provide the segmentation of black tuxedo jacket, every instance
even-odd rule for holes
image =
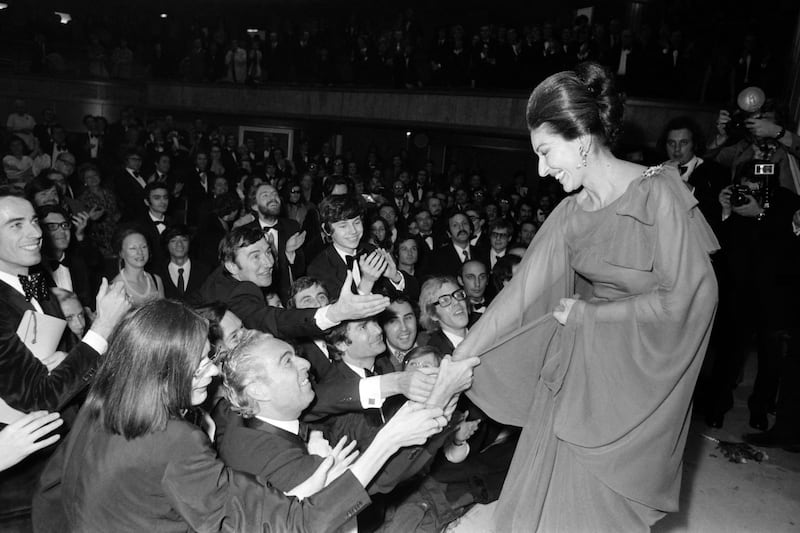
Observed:
[[[10,286],[0,280],[0,299],[4,306],[0,318],[0,396],[10,407],[26,413],[37,410],[60,411],[67,422],[71,422],[77,408],[76,399],[88,385],[95,371],[99,354],[83,342],[72,345],[70,332],[67,327],[58,349],[70,352],[63,362],[51,372],[32,354],[16,334],[17,329],[25,311],[35,309],[23,296]],[[52,448],[31,456],[14,467],[0,473],[0,509],[7,512],[29,508],[38,477]],[[55,298],[51,296],[49,300],[39,302],[45,314],[64,319],[63,315]]]
[[[730,184],[730,177],[728,171],[720,164],[712,160],[704,160],[702,164],[696,166],[689,178],[688,183],[693,189],[693,195],[698,199],[698,207],[712,227],[718,226],[721,219],[721,206],[718,200],[718,196],[722,188]]]
[[[347,275],[347,266],[335,249],[332,244],[328,244],[314,259],[308,267],[308,275],[320,280],[331,298],[338,297]],[[396,289],[384,276],[377,280],[373,286],[372,293],[385,295],[391,298],[402,294],[410,298],[409,291],[415,287],[414,281],[407,273],[400,271],[405,280],[405,288],[402,292]],[[367,248],[356,252],[356,261],[360,256],[370,253],[371,249]],[[357,292],[353,286],[353,293]]]
[[[119,204],[122,222],[131,222],[136,220],[147,213],[147,208],[145,204],[144,187],[140,185],[137,181],[127,170],[124,169],[116,175],[114,183],[116,196]],[[142,178],[146,183],[146,177],[140,173]]]
[[[278,235],[276,263],[273,273],[273,281],[272,288],[276,291],[283,302],[287,302],[291,289],[291,285],[294,280],[304,275],[306,268],[305,254],[302,247],[296,251],[294,264],[289,263],[285,253],[287,240],[293,235],[301,231],[300,225],[295,220],[283,217],[278,217],[275,227]],[[257,219],[244,226],[260,229],[260,225]]]
[[[448,242],[433,252],[427,266],[427,274],[432,275],[448,275],[456,277],[460,272],[463,261],[458,255],[452,243]],[[469,246],[470,259],[481,259],[485,253],[483,249],[477,247]]]
[[[228,232],[228,230],[216,215],[210,213],[200,225],[195,233],[192,241],[191,248],[193,255],[208,265],[215,267],[219,265],[219,244]]]
[[[201,221],[204,215],[210,212],[213,198],[213,186],[214,174],[209,170],[205,170],[207,187],[204,189],[201,183],[201,175],[193,167],[184,180],[184,195],[187,201],[187,223],[191,226],[197,226]]]
[[[160,270],[165,261],[169,260],[161,241],[161,233],[159,233],[157,224],[149,217],[149,212],[145,212],[145,214],[137,219],[135,223],[143,233],[147,240],[149,247],[149,257],[148,268],[152,271]],[[174,223],[171,217],[167,215],[164,221],[166,225],[164,231]]]
[[[233,411],[226,409],[228,419],[225,424],[226,430],[217,445],[220,456],[227,466],[238,471],[260,476],[276,488],[284,492],[288,492],[311,476],[324,459],[315,455],[310,455],[307,450],[307,435],[297,435],[272,425],[257,418],[243,418]],[[307,433],[305,425],[301,423],[301,433]]]
[[[187,301],[191,304],[205,304],[220,302],[227,304],[229,309],[243,321],[244,327],[267,332],[279,338],[289,340],[299,337],[316,337],[322,334],[314,318],[317,309],[284,309],[267,305],[262,290],[252,282],[236,280],[225,270],[224,266],[220,266],[211,273],[201,288],[188,296]]]
[[[188,276],[184,276],[185,285],[185,289],[183,297],[178,296],[177,287],[173,282],[168,269],[169,261],[164,262],[158,271],[158,275],[161,277],[164,288],[165,298],[169,299],[186,300],[189,295],[199,289],[207,279],[212,271],[211,267],[202,261],[195,259],[191,259],[191,269]]]
[[[449,426],[440,433],[430,438],[425,445],[402,448],[384,467],[381,474],[368,486],[369,494],[388,493],[399,483],[412,477],[429,464],[453,428]],[[357,440],[359,449],[363,451],[367,448],[383,425],[381,410],[388,421],[395,410],[400,407],[405,400],[401,395],[387,400],[382,409],[368,409],[331,417],[328,424],[326,436],[330,442],[337,442],[343,436],[348,436],[348,440]],[[340,360],[333,363],[333,371],[325,378],[331,380],[356,381],[362,378]],[[377,374],[393,372],[391,362],[382,357],[377,357],[374,369]],[[395,398],[398,402],[391,402]]]
[[[96,293],[99,286],[99,282],[93,268],[89,267],[89,262],[91,262],[93,253],[97,253],[88,242],[88,239],[84,239],[84,242],[68,248],[62,262],[69,269],[73,287],[73,291],[78,297],[82,305],[94,309]],[[52,267],[47,259],[43,263],[42,269],[52,276]],[[90,261],[85,260],[89,258]]]

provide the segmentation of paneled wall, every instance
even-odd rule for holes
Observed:
[[[279,87],[246,88],[229,85],[191,85],[159,83],[132,84],[19,77],[4,77],[0,86],[0,114],[7,114],[15,97],[27,99],[29,111],[36,116],[45,105],[52,105],[68,129],[78,129],[84,114],[101,114],[114,121],[124,105],[134,105],[145,112],[168,111],[177,114],[212,114],[245,124],[264,123],[295,126],[311,122],[327,123],[333,129],[346,124],[389,126],[416,130],[440,130],[520,140],[526,138],[524,115],[526,96],[522,94],[482,94],[431,92],[401,92]],[[660,101],[630,100],[626,106],[626,141],[632,144],[654,146],[661,126],[670,118],[680,114],[693,114],[701,124],[711,128],[717,110],[694,105]]]

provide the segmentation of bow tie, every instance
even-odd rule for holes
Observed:
[[[40,301],[49,300],[49,291],[42,274],[37,272],[27,276],[21,275],[18,276],[25,294],[25,299],[29,302],[33,299]]]
[[[688,169],[688,165],[682,165],[678,167],[679,171],[679,172],[681,175],[685,174]]]
[[[352,270],[355,260],[355,256],[351,255],[346,255],[345,258],[346,264],[347,266],[347,270]]]
[[[56,145],[56,150],[59,151],[66,151],[67,149],[66,145]]]
[[[473,303],[472,306],[474,311],[478,311],[485,308],[486,306],[484,302],[479,302],[481,303]]]
[[[153,223],[157,226],[158,226],[162,225],[166,227],[166,225],[165,221],[161,220],[154,220]]]
[[[48,260],[48,264],[51,271],[54,272],[62,265],[68,268],[70,266],[66,256],[60,261],[55,259]]]

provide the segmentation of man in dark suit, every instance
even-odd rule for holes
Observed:
[[[477,260],[470,260],[462,265],[458,278],[459,285],[464,288],[469,306],[470,323],[472,323],[481,317],[485,311],[491,299],[487,292],[489,277],[489,270],[485,263]]]
[[[320,280],[330,295],[339,293],[349,272],[352,276],[354,291],[366,294],[370,292],[391,295],[403,293],[406,288],[406,274],[398,270],[390,254],[377,250],[359,248],[363,235],[363,211],[356,197],[343,195],[333,195],[324,199],[320,204],[319,209],[323,230],[332,242],[312,261],[308,269],[308,274]]]
[[[37,212],[44,235],[44,254],[47,260],[44,269],[48,272],[56,287],[75,293],[83,306],[93,309],[95,305],[94,298],[96,287],[91,277],[85,258],[97,254],[97,250],[92,250],[84,236],[88,216],[84,213],[78,214],[73,217],[75,224],[75,243],[72,233],[73,222],[65,211],[59,206],[43,206]]]
[[[209,211],[213,197],[213,182],[212,175],[208,169],[208,155],[203,151],[198,151],[195,156],[194,166],[187,175],[184,181],[185,194],[188,203],[187,210],[187,223],[191,226],[197,226],[203,217],[203,215]]]
[[[272,288],[279,296],[283,302],[287,301],[293,280],[304,275],[306,266],[304,253],[301,247],[305,238],[305,234],[295,220],[280,216],[281,210],[281,199],[276,187],[264,182],[255,189],[255,202],[252,207],[259,217],[245,226],[261,229],[267,238],[277,262],[274,272]]]
[[[274,264],[272,253],[263,233],[260,229],[240,227],[232,230],[221,243],[220,252],[221,266],[215,270],[197,292],[189,297],[190,303],[226,303],[231,311],[241,318],[245,327],[265,331],[282,338],[314,336],[344,320],[371,316],[383,310],[389,304],[388,299],[377,295],[355,295],[343,290],[336,303],[316,310],[289,310],[266,305],[262,289],[272,285],[272,272]]]
[[[194,236],[192,247],[195,257],[210,266],[215,267],[219,265],[219,244],[225,236],[238,216],[241,204],[237,196],[231,193],[216,197],[212,202],[211,213],[200,224]]]
[[[146,210],[144,190],[147,184],[144,178],[140,172],[142,164],[142,157],[137,150],[134,149],[127,152],[124,168],[115,178],[114,182],[116,195],[119,205],[121,216],[121,221],[126,222],[130,222],[135,220],[144,215]]]
[[[332,329],[328,336],[328,343],[338,355],[333,371],[328,374],[327,378],[345,382],[360,379],[373,373],[379,374],[389,372],[393,369],[391,362],[383,355],[385,348],[382,329],[375,320],[367,319],[344,323]],[[368,446],[386,423],[397,411],[398,404],[403,401],[401,397],[396,397],[379,406],[359,412],[353,412],[332,417],[328,430],[331,441],[336,442],[342,436],[357,440],[360,447]],[[452,368],[446,362],[440,369],[437,382],[427,402],[428,405],[443,406],[449,402],[454,393],[454,388],[441,386],[451,373]],[[442,445],[446,434],[441,434],[436,438],[430,439],[418,457],[408,464],[408,471],[412,472],[430,461],[426,455],[433,456]],[[435,370],[429,368],[413,369],[416,372]],[[416,484],[407,488],[416,491]]]
[[[211,267],[202,261],[190,259],[190,233],[188,227],[184,225],[175,225],[166,229],[161,236],[160,242],[167,251],[167,257],[159,272],[164,288],[164,294],[166,298],[184,301],[189,294],[199,289],[211,273]]]
[[[461,212],[454,212],[448,219],[448,228],[447,232],[450,242],[440,247],[431,254],[431,260],[428,266],[429,274],[457,276],[463,263],[472,259],[481,257],[486,254],[483,250],[472,246],[470,242],[472,227],[469,217]]]
[[[228,391],[227,398],[234,412],[219,445],[221,457],[231,468],[263,477],[279,490],[288,491],[309,477],[323,460],[323,456],[331,454],[331,446],[319,432],[310,432],[300,420],[300,415],[313,399],[314,393],[308,374],[308,363],[294,354],[290,345],[255,332],[247,332],[229,354],[225,377]],[[429,447],[406,447],[414,441],[418,442],[438,431],[447,424],[439,409],[416,411],[409,405],[398,412],[396,417],[378,430],[369,446],[360,443],[363,454],[349,469],[371,494],[388,492],[400,481],[413,475],[432,458]]]
[[[165,182],[152,182],[147,184],[144,191],[145,196],[144,203],[148,211],[136,220],[137,225],[147,239],[150,256],[149,265],[154,270],[161,269],[166,259],[161,244],[161,236],[167,228],[173,225],[171,218],[167,216],[170,199],[169,190]]]
[[[26,311],[46,314],[60,319],[64,318],[56,300],[49,295],[46,276],[40,269],[42,232],[32,205],[11,188],[0,187],[0,300],[4,302],[4,310],[0,317],[0,398],[4,404],[2,425],[34,410],[61,411],[65,418],[70,419],[78,408],[73,401],[87,386],[94,372],[99,356],[107,350],[107,339],[114,327],[129,308],[122,285],[103,287],[97,297],[97,316],[90,330],[77,345],[71,342],[68,329],[62,337],[56,353],[43,361],[36,358],[16,332]],[[29,508],[34,487],[45,458],[40,453],[0,474],[0,509],[7,512]]]
[[[147,179],[148,183],[157,182],[165,183],[170,193],[170,198],[169,213],[175,222],[181,223],[185,223],[186,219],[187,200],[184,191],[184,185],[183,181],[179,180],[172,168],[172,157],[167,153],[159,153],[155,159],[155,170]]]
[[[311,373],[316,383],[316,398],[306,413],[306,420],[314,420],[330,414],[340,413],[370,408],[391,396],[401,394],[414,401],[425,401],[431,391],[435,380],[421,372],[390,372],[356,381],[343,381],[329,378],[328,374],[334,369],[333,355],[323,336],[298,338],[297,353],[311,363]],[[293,283],[287,307],[291,309],[318,309],[328,305],[329,301],[328,293],[319,280],[305,275]]]
[[[677,167],[682,178],[698,201],[698,206],[703,214],[713,227],[718,228],[721,217],[721,208],[717,199],[722,188],[729,184],[728,172],[722,166],[714,161],[701,158],[705,144],[700,128],[692,118],[683,116],[670,120],[665,127],[660,140],[668,158],[666,163]]]

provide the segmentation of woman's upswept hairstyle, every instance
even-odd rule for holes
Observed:
[[[191,407],[192,380],[201,360],[206,354],[202,353],[208,333],[208,322],[184,304],[170,300],[156,300],[139,307],[123,318],[112,333],[108,350],[102,361],[86,403],[90,418],[99,419],[106,430],[130,439],[165,429],[170,418],[180,418],[181,410]]]
[[[613,146],[621,130],[623,110],[622,100],[616,89],[614,75],[603,66],[592,62],[584,62],[576,66],[574,70],[559,72],[548,77],[535,88],[528,101],[526,112],[526,119],[529,130],[533,130],[545,124],[549,126],[553,132],[570,141],[584,135],[593,135],[606,146]]]

